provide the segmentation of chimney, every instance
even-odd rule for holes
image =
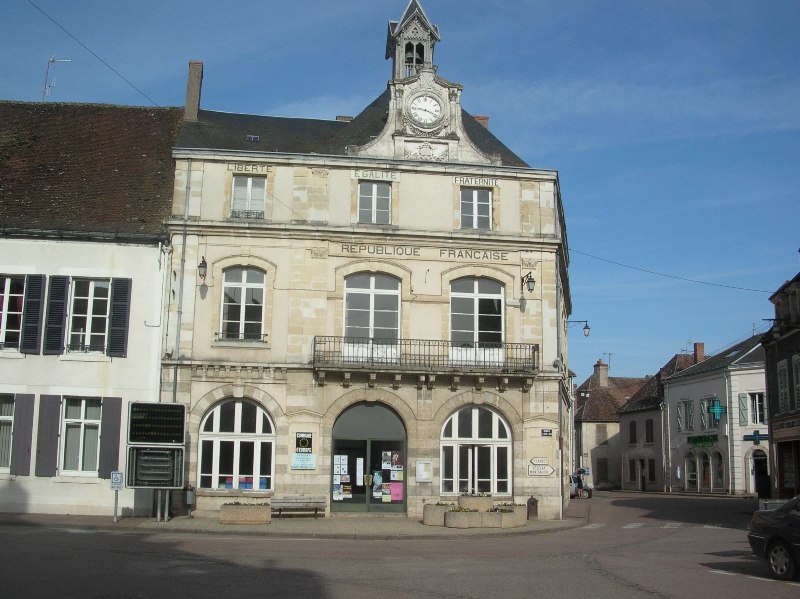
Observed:
[[[475,120],[488,130],[489,128],[489,121],[490,117],[488,116],[477,115],[473,115],[474,120]]]
[[[597,362],[594,366],[594,374],[597,381],[599,387],[604,388],[608,386],[608,365],[604,364],[601,358]]]
[[[191,60],[189,64],[187,87],[184,114],[184,120],[188,122],[197,122],[200,105],[203,73],[203,65],[202,61]]]
[[[705,359],[704,350],[704,343],[700,342],[694,342],[694,352],[693,356],[694,360],[694,364],[697,364]]]

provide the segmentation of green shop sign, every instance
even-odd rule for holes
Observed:
[[[718,440],[718,435],[714,434],[712,435],[707,435],[689,436],[687,439],[688,443],[696,447],[701,447],[705,448],[712,447]]]

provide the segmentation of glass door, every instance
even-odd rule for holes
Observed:
[[[492,493],[492,455],[491,446],[475,445],[460,445],[459,450],[459,493]]]
[[[405,508],[405,482],[406,474],[404,444],[398,441],[337,439],[334,443],[334,452],[332,482],[332,505],[338,511],[402,512]]]

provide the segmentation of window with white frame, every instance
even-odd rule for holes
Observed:
[[[63,472],[97,473],[98,467],[101,414],[101,398],[92,398],[66,397],[64,401],[63,418],[63,431],[61,468]]]
[[[512,489],[512,443],[510,427],[499,414],[485,407],[467,406],[457,411],[447,419],[442,430],[441,439],[441,492],[446,494],[472,493],[510,494]]]
[[[503,319],[503,306],[504,302],[503,287],[500,283],[486,278],[462,278],[451,282],[451,341],[455,347],[499,348],[504,340]]]
[[[198,488],[209,489],[273,490],[275,431],[274,426],[266,411],[252,401],[228,399],[218,404],[207,413],[200,425],[198,465]]]
[[[683,407],[683,402],[678,402],[676,405],[676,427],[678,431],[684,430]]]
[[[0,472],[8,472],[10,465],[12,436],[13,428],[14,406],[14,400],[13,395],[0,395]]]
[[[358,214],[358,222],[364,224],[391,224],[391,184],[384,182],[361,181],[359,185]]]
[[[491,219],[491,213],[492,193],[490,189],[474,188],[462,188],[460,195],[461,229],[470,229],[491,230],[492,226]]]
[[[264,339],[264,303],[266,274],[259,269],[242,267],[233,267],[225,270],[223,274],[223,290],[220,323],[220,330],[218,336],[219,340],[246,341],[260,341]]]
[[[0,349],[19,349],[22,329],[22,319],[24,299],[25,276],[0,275]]]
[[[356,273],[345,278],[345,337],[352,340],[361,339],[377,344],[395,344],[399,337],[400,307],[400,280],[392,276],[378,273]]]
[[[72,294],[67,347],[69,351],[88,352],[106,352],[106,346],[110,301],[110,279],[73,279],[72,284]]]
[[[699,404],[700,410],[699,417],[700,415],[700,429],[707,429],[706,413],[707,415],[707,404],[705,399],[701,399]],[[713,414],[712,417],[713,419]]]
[[[766,409],[764,393],[749,393],[751,422],[753,424],[766,424]]]
[[[231,218],[263,219],[265,215],[266,191],[266,177],[238,176],[233,176],[233,190],[231,212]]]
[[[691,400],[684,402],[685,421],[686,425],[686,430],[694,430],[694,425],[693,410],[694,402]]]

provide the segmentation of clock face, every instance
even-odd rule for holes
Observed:
[[[415,98],[411,101],[409,106],[410,110],[410,114],[413,120],[421,124],[430,124],[438,120],[441,115],[441,106],[438,100],[429,95],[422,95]]]

